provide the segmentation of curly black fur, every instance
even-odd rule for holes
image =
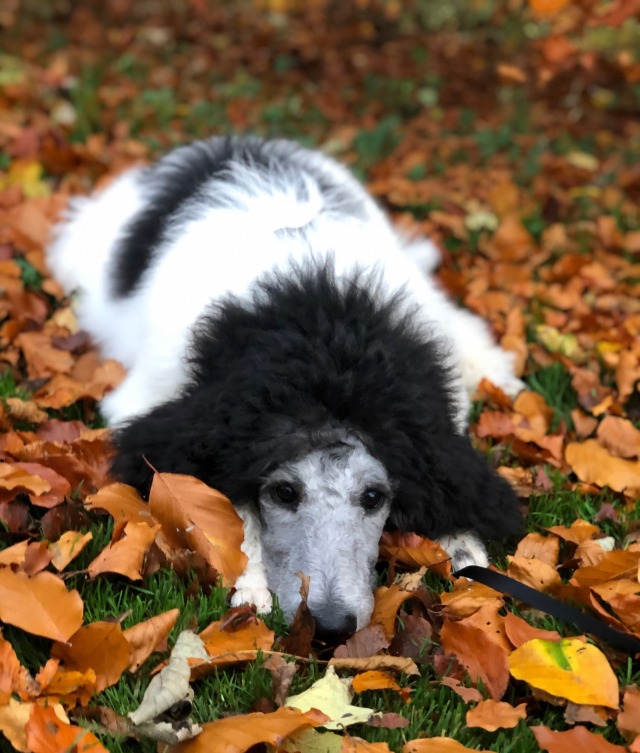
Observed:
[[[472,447],[469,438],[454,433],[451,379],[438,344],[425,339],[398,297],[382,301],[373,277],[367,275],[338,286],[329,268],[306,267],[287,279],[270,276],[258,284],[252,305],[231,299],[216,307],[198,324],[192,347],[192,379],[181,396],[135,420],[116,433],[115,475],[147,492],[152,473],[144,458],[157,470],[193,474],[239,503],[255,502],[261,477],[278,465],[328,443],[345,429],[357,435],[385,466],[396,489],[388,526],[433,537],[472,528],[484,539],[500,538],[518,531],[523,520],[513,491]]]

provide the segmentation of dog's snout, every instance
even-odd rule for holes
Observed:
[[[329,605],[324,608],[312,611],[316,626],[316,636],[322,640],[329,642],[346,637],[354,633],[357,627],[357,618],[355,614],[345,612],[334,605]]]

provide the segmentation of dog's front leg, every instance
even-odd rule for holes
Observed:
[[[488,558],[486,549],[483,543],[477,535],[472,531],[468,530],[445,535],[438,538],[437,541],[440,545],[451,558],[451,565],[454,572],[470,565],[477,565],[483,567],[487,567],[488,563]]]
[[[250,508],[240,508],[236,510],[243,521],[244,533],[244,539],[241,549],[248,559],[244,573],[236,580],[235,591],[231,599],[232,606],[239,606],[243,604],[255,604],[258,613],[269,613],[272,608],[272,596],[267,586],[267,579],[262,556],[261,533],[261,526],[260,521],[256,514]]]

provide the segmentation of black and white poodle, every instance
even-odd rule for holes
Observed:
[[[458,566],[487,563],[483,540],[505,537],[519,529],[522,518],[513,492],[472,448],[466,429],[470,393],[483,375],[513,395],[523,386],[514,376],[511,357],[493,343],[485,323],[451,303],[427,274],[437,261],[437,251],[429,242],[407,243],[351,174],[327,156],[286,141],[263,141],[257,138],[214,138],[174,150],[153,167],[130,170],[92,198],[75,200],[48,254],[51,268],[68,291],[77,290],[78,322],[93,335],[105,355],[119,359],[128,369],[128,377],[103,403],[103,411],[115,430],[115,475],[146,493],[152,478],[146,459],[158,470],[192,474],[229,496],[244,521],[248,567],[237,583],[233,603],[254,602],[260,611],[270,610],[273,592],[289,619],[300,601],[298,572],[310,576],[309,607],[324,633],[351,631],[367,624],[373,608],[372,582],[380,535],[385,526],[438,538]]]

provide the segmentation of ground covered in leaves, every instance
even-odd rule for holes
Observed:
[[[384,536],[373,623],[339,647],[319,645],[303,608],[289,630],[277,611],[263,622],[248,608],[228,610],[227,589],[244,565],[239,548],[241,530],[229,502],[194,479],[157,475],[149,504],[108,478],[109,442],[96,402],[123,377],[118,363],[101,361],[45,267],[42,248],[69,195],[87,192],[130,164],[151,159],[175,144],[214,133],[247,132],[294,137],[348,162],[407,231],[430,234],[443,249],[440,279],[450,293],[490,322],[498,340],[515,354],[527,389],[513,402],[488,382],[479,386],[470,428],[478,446],[514,485],[528,511],[528,535],[494,557],[495,567],[534,588],[575,604],[623,632],[640,637],[640,390],[640,4],[634,0],[476,2],[280,0],[70,3],[5,0],[0,9],[0,616],[0,749],[40,752],[160,750],[242,752],[259,743],[305,753],[401,750],[405,753],[473,750],[640,752],[640,670],[636,659],[485,587],[452,578],[442,550],[417,536]]]

